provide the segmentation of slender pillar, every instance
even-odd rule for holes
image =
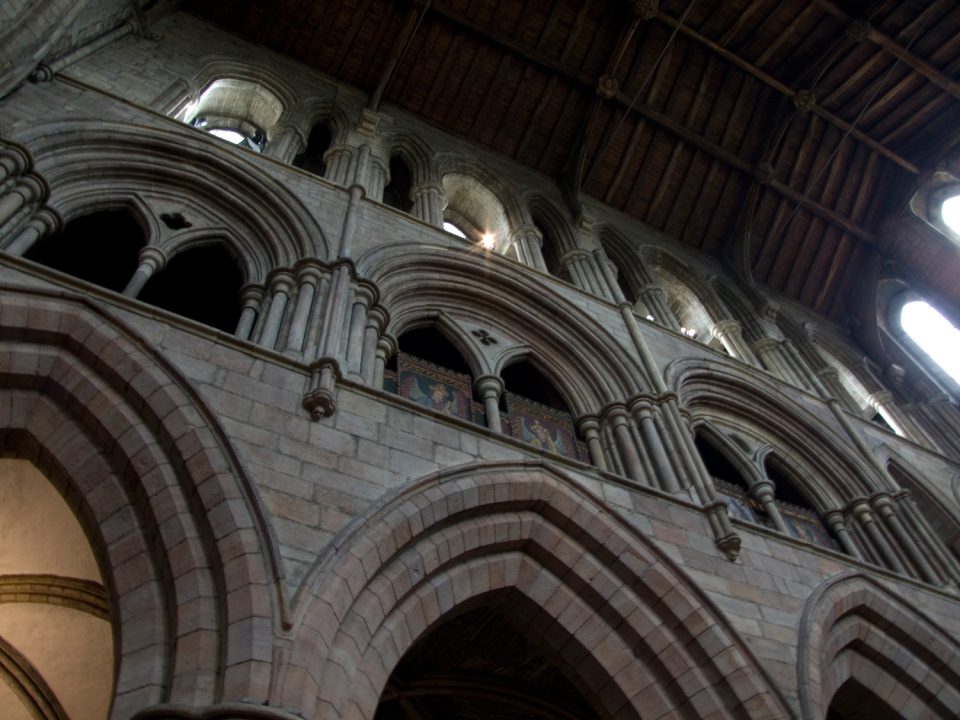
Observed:
[[[609,286],[610,278],[616,283],[616,274],[618,270],[614,264],[608,258],[602,248],[593,251],[592,256],[592,262],[596,269],[602,292],[600,293],[602,297],[612,302],[616,302],[616,294]]]
[[[372,287],[366,284],[358,284],[353,293],[347,342],[347,371],[355,376],[360,374],[364,338],[368,311],[374,299],[375,291]]]
[[[900,521],[894,509],[892,498],[887,494],[883,493],[873,496],[872,503],[874,508],[883,520],[886,526],[908,556],[921,575],[923,579],[930,583],[939,584],[939,579],[932,567],[920,551],[913,539],[906,531]]]
[[[515,245],[520,262],[542,272],[548,272],[542,253],[542,235],[536,227],[531,225],[523,225],[511,230],[509,237],[510,241]]]
[[[618,451],[621,458],[628,477],[638,482],[643,482],[643,476],[642,465],[634,442],[629,430],[628,414],[624,405],[615,405],[606,412],[606,418],[612,427]]]
[[[260,285],[246,284],[240,291],[241,306],[242,308],[240,317],[234,335],[241,340],[248,340],[250,336],[265,296],[264,288]]]
[[[502,432],[499,407],[500,398],[504,388],[503,380],[495,375],[483,375],[475,379],[474,386],[475,391],[482,401],[484,406],[487,427],[491,430],[498,433]]]
[[[445,194],[441,184],[434,182],[425,182],[417,185],[411,190],[411,198],[413,202],[412,215],[436,227],[443,227],[443,210],[445,206]]]
[[[292,354],[299,354],[303,351],[309,316],[315,300],[316,289],[321,277],[321,270],[317,265],[308,261],[298,267],[296,276],[298,285],[296,304],[287,334],[284,352]]]
[[[354,154],[354,147],[342,144],[331,146],[324,155],[324,161],[326,166],[325,175],[325,179],[342,186],[347,186],[353,179],[351,172],[352,161]]]
[[[852,510],[855,517],[883,558],[888,568],[902,574],[906,574],[902,564],[878,527],[871,511],[868,501],[864,498],[854,502]]]
[[[736,321],[731,319],[718,321],[711,329],[711,333],[719,341],[729,355],[744,362],[756,366],[754,359],[743,338],[740,324]]]
[[[22,256],[40,239],[58,232],[62,226],[62,222],[57,214],[49,208],[40,208],[6,247],[5,251],[11,255]]]
[[[774,499],[774,486],[772,482],[768,480],[762,480],[751,485],[749,489],[751,496],[762,505],[767,515],[777,530],[784,533],[788,533],[788,530]]]
[[[578,423],[580,433],[585,439],[593,465],[602,471],[607,471],[607,465],[603,450],[603,446],[600,437],[600,424],[598,419],[594,416],[588,416],[580,419]]]
[[[920,535],[926,545],[936,556],[943,573],[949,584],[955,585],[960,582],[960,564],[955,555],[948,550],[932,530],[909,497],[909,491],[901,490],[893,496],[906,521],[915,532]]]
[[[294,286],[295,279],[292,273],[285,271],[279,271],[274,273],[270,283],[270,300],[266,318],[260,336],[260,344],[269,349],[275,348],[287,303]]]
[[[154,246],[147,246],[142,248],[138,256],[139,264],[136,270],[124,289],[123,294],[129,297],[136,298],[151,277],[165,266],[167,260],[166,253]]]
[[[308,143],[295,123],[288,122],[272,129],[272,135],[264,147],[263,154],[284,163],[290,164],[303,150]]]
[[[4,225],[14,217],[22,208],[31,203],[38,201],[46,195],[45,187],[40,179],[32,175],[27,175],[20,178],[16,186],[0,197],[0,226]]]
[[[843,512],[839,510],[834,510],[824,514],[824,520],[838,541],[845,553],[858,560],[864,560],[859,550],[856,546],[846,526]]]
[[[374,384],[378,341],[381,333],[386,326],[389,318],[387,311],[378,305],[370,309],[367,315],[367,321],[364,334],[360,373],[364,383],[370,386],[378,387]],[[382,377],[380,386],[382,387]]]
[[[397,343],[395,339],[388,335],[383,335],[377,340],[372,386],[377,389],[382,389],[384,384],[384,377],[386,362],[397,352]]]
[[[670,308],[666,298],[666,294],[662,287],[655,284],[646,284],[641,289],[639,293],[639,298],[659,323],[675,331],[679,331],[681,327],[673,312]]]
[[[24,150],[12,145],[2,145],[0,148],[0,185],[6,183],[8,179],[20,176],[30,165],[30,157]]]
[[[776,375],[788,383],[803,387],[802,378],[798,377],[785,354],[780,342],[776,338],[766,337],[759,340],[752,345],[753,352],[767,370]]]
[[[586,292],[594,292],[586,276],[579,260],[579,250],[573,250],[564,254],[560,260],[562,266],[576,286],[580,289]]]
[[[652,458],[657,484],[665,491],[673,493],[679,491],[679,484],[665,452],[663,442],[653,420],[653,408],[649,401],[642,399],[638,399],[629,407],[640,429],[643,443],[648,455]]]

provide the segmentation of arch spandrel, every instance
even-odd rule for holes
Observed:
[[[672,711],[682,717],[787,718],[793,715],[758,663],[718,611],[672,561],[591,493],[540,462],[479,465],[435,474],[405,487],[348,525],[314,567],[295,599],[295,642],[283,690],[283,703],[301,707],[306,718],[372,717],[392,669],[416,641],[453,612],[501,592],[519,593],[544,613],[532,626],[550,626],[561,660],[583,671],[577,680],[608,717],[644,717],[655,707],[657,715]],[[694,695],[685,695],[681,674],[701,689]]]

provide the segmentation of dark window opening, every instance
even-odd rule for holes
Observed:
[[[240,291],[244,281],[240,267],[222,244],[211,244],[186,250],[172,257],[165,268],[151,278],[139,295],[139,300],[232,334],[238,323],[241,310]]]
[[[138,267],[138,254],[146,243],[142,228],[127,209],[113,209],[96,212],[73,220],[60,233],[41,239],[26,252],[26,258],[51,268],[117,292],[122,292]]]
[[[398,347],[400,351],[414,356],[455,372],[470,375],[470,369],[460,353],[450,341],[441,333],[431,326],[412,330],[402,335],[398,340]]]
[[[559,655],[525,632],[531,618],[543,613],[529,606],[529,600],[501,604],[504,608],[484,606],[464,612],[442,623],[414,645],[404,656],[391,674],[376,713],[375,720],[418,720],[422,718],[442,718],[448,720],[594,720],[604,717],[586,697],[592,693],[573,675],[577,670],[594,671],[592,660],[583,661],[589,668],[571,668]],[[521,609],[527,611],[526,616],[517,616]]]
[[[293,160],[293,165],[317,176],[324,177],[326,172],[325,154],[329,150],[333,140],[332,132],[329,123],[324,121],[317,124],[311,130],[305,150]]]
[[[541,223],[534,221],[534,224],[541,233],[541,250],[543,259],[548,272],[552,275],[561,279],[569,280],[568,276],[562,264],[558,244],[552,233],[548,232]]]
[[[736,486],[745,491],[749,490],[749,485],[740,472],[727,458],[723,452],[715,448],[713,444],[700,433],[695,436],[695,445],[708,471],[712,477]]]
[[[783,468],[781,463],[775,456],[768,456],[765,463],[766,476],[774,483],[774,494],[777,500],[814,512],[813,506],[803,493],[799,490]]]
[[[413,207],[413,203],[410,197],[413,182],[411,173],[407,165],[401,157],[396,155],[391,158],[389,163],[390,181],[383,191],[383,203],[402,211],[409,213]]]
[[[507,391],[542,404],[559,411],[569,414],[569,409],[563,398],[550,381],[545,378],[533,365],[526,361],[522,361],[506,367],[500,374]]]

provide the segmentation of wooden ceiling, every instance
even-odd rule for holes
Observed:
[[[739,271],[822,313],[840,319],[850,314],[851,291],[869,290],[884,260],[944,301],[960,308],[960,251],[938,232],[900,228],[908,198],[960,142],[960,7],[955,0],[680,0],[656,1],[512,0],[294,0],[217,2],[186,0],[185,8],[202,18],[376,95],[432,123],[556,178],[565,188],[598,198],[692,247],[730,261]]]

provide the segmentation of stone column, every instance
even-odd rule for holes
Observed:
[[[592,261],[596,268],[602,291],[600,296],[612,302],[616,302],[617,295],[613,288],[609,287],[609,283],[611,280],[616,284],[616,274],[618,270],[615,265],[611,262],[602,248],[593,251],[592,256]]]
[[[375,367],[377,359],[377,350],[380,334],[387,325],[389,318],[387,311],[380,306],[375,306],[367,313],[367,321],[364,333],[360,373],[364,383],[369,386],[374,386],[375,372]],[[382,377],[380,385],[382,388]]]
[[[768,480],[764,480],[755,483],[750,486],[749,490],[752,497],[762,505],[767,515],[777,530],[784,533],[788,533],[788,529],[784,521],[777,505],[774,499],[774,486],[772,482]]]
[[[445,205],[445,194],[441,184],[434,182],[424,182],[413,187],[411,191],[411,198],[413,202],[412,215],[438,228],[443,226],[443,212]]]
[[[12,145],[5,145],[0,148],[0,187],[10,179],[20,176],[30,165],[30,157],[24,150]]]
[[[578,427],[581,434],[585,439],[593,465],[602,471],[607,471],[607,464],[604,456],[602,443],[600,437],[600,424],[598,419],[594,416],[588,416],[580,419],[578,423]]]
[[[542,253],[542,235],[536,227],[531,225],[523,225],[510,230],[509,240],[517,249],[517,254],[521,263],[543,272],[548,272]]]
[[[625,406],[617,404],[611,407],[606,414],[606,418],[612,427],[617,448],[628,477],[640,483],[644,482],[641,460],[629,429],[628,414]]]
[[[778,340],[771,337],[765,337],[753,343],[751,350],[760,361],[761,365],[770,372],[778,376],[787,383],[803,387],[802,380],[795,375],[789,361],[785,356]]]
[[[285,122],[273,128],[272,135],[264,147],[263,154],[284,163],[291,164],[307,145],[307,141],[295,123]]]
[[[496,375],[482,375],[475,380],[474,385],[475,391],[482,401],[484,406],[487,427],[491,430],[498,433],[502,432],[499,407],[500,398],[504,388],[503,381]]]
[[[858,414],[862,411],[843,385],[840,379],[838,370],[831,366],[819,369],[816,374],[820,381],[826,393],[834,398],[841,403],[848,409]]]
[[[332,145],[324,155],[324,161],[326,165],[325,179],[342,186],[348,186],[353,180],[353,159],[355,152],[352,146],[344,144]]]
[[[862,556],[859,550],[856,546],[845,524],[843,511],[838,510],[834,510],[824,514],[824,520],[837,539],[842,548],[847,554],[856,559],[863,560]]]
[[[316,289],[322,276],[321,269],[315,262],[305,261],[298,264],[296,277],[298,285],[296,304],[287,334],[284,352],[293,355],[299,355],[304,349],[304,341],[307,331],[309,318],[316,296]]]
[[[136,270],[124,289],[123,294],[129,297],[136,298],[151,277],[165,266],[167,259],[166,254],[156,246],[147,246],[142,248],[138,256],[139,264]]]
[[[15,186],[0,197],[0,226],[4,225],[9,221],[24,207],[40,200],[46,195],[46,189],[43,182],[37,177],[33,175],[27,175],[20,178]]]
[[[265,297],[263,286],[252,284],[247,284],[241,288],[240,295],[242,310],[235,333],[236,337],[242,340],[248,340]]]
[[[662,287],[654,284],[648,284],[643,286],[639,293],[639,298],[654,317],[657,322],[675,331],[679,331],[681,327],[680,324],[667,303],[666,294]]]
[[[346,369],[352,375],[360,375],[364,339],[367,322],[367,313],[375,298],[375,290],[367,284],[357,284],[352,295],[352,298],[347,340]]]
[[[894,509],[891,497],[885,493],[874,495],[872,502],[874,508],[883,520],[886,526],[917,569],[924,580],[934,584],[939,584],[939,579],[935,572],[900,522]]]
[[[638,399],[631,404],[630,409],[636,422],[640,429],[643,443],[648,455],[652,459],[658,486],[667,492],[674,493],[679,490],[679,484],[671,464],[664,449],[663,440],[655,425],[653,417],[654,408],[648,400]]]
[[[852,506],[853,515],[866,533],[883,558],[888,568],[902,574],[906,574],[902,564],[878,527],[871,511],[869,503],[866,499],[858,499]]]
[[[737,321],[730,319],[718,321],[711,329],[711,333],[719,341],[729,355],[751,365],[756,365],[751,353],[743,339],[741,327]]]
[[[58,232],[62,226],[62,222],[57,214],[49,208],[42,208],[35,213],[21,230],[6,246],[5,251],[11,255],[22,256],[40,239]]]
[[[397,351],[397,343],[395,339],[388,335],[383,335],[377,340],[372,386],[377,389],[383,389],[384,380],[385,366],[387,362]]]
[[[577,250],[573,250],[564,254],[560,260],[562,266],[576,286],[583,291],[591,293],[595,292],[591,286],[579,259],[581,251]]]
[[[925,519],[910,499],[908,490],[899,490],[893,497],[907,522],[916,534],[920,535],[926,545],[936,556],[944,577],[948,579],[948,584],[955,585],[960,582],[960,562],[954,554],[950,551],[931,529]]]
[[[897,435],[908,439],[930,449],[934,449],[924,434],[918,429],[914,423],[899,407],[895,402],[891,392],[884,390],[869,395],[868,403],[874,408],[893,429]]]
[[[368,164],[366,192],[368,197],[376,200],[382,202],[384,190],[389,180],[389,169],[387,164],[380,158],[375,156],[371,156]]]
[[[295,279],[292,273],[285,271],[276,271],[270,281],[270,297],[267,315],[260,333],[259,344],[269,349],[275,348],[287,303],[294,286]]]

